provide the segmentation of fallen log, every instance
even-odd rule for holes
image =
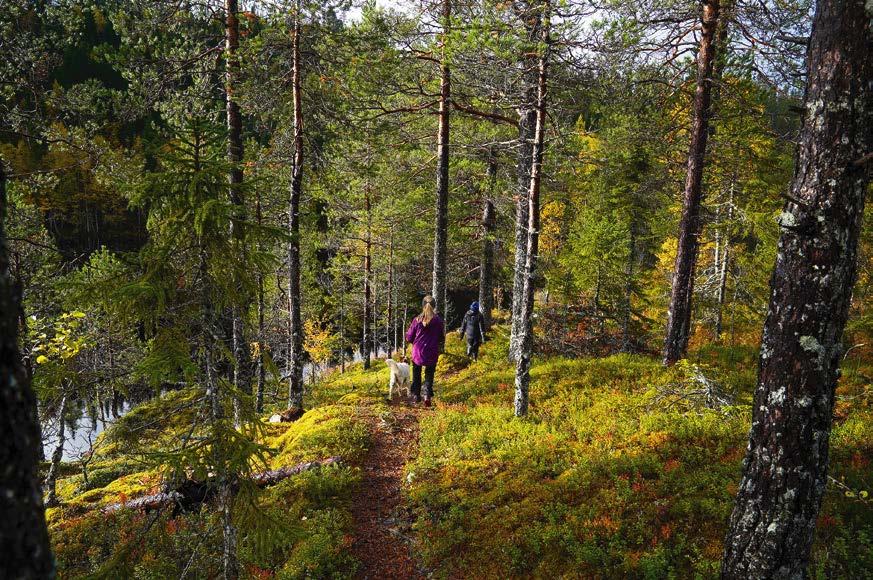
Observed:
[[[337,457],[331,457],[326,459],[306,462],[291,466],[287,466],[274,470],[270,470],[252,475],[251,480],[259,487],[265,487],[274,485],[287,478],[303,472],[324,467],[333,466],[341,466],[343,462],[341,458]]]
[[[112,513],[121,509],[142,510],[148,511],[174,505],[177,511],[186,510],[211,498],[219,490],[215,477],[205,481],[186,480],[172,490],[146,496],[123,502],[115,503],[103,508],[102,513]],[[340,466],[344,464],[340,457],[330,457],[325,459],[302,463],[273,470],[269,470],[252,475],[250,481],[256,486],[260,488],[274,485],[289,477],[305,472],[331,466]]]

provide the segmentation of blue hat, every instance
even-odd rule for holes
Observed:
[[[478,301],[475,301],[471,303],[470,308],[471,311],[478,311],[479,309],[479,305]]]

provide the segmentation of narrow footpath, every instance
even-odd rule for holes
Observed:
[[[414,455],[418,445],[419,429],[418,420],[421,409],[408,407],[396,402],[390,406],[390,413],[372,418],[371,430],[373,437],[373,444],[362,465],[362,480],[358,494],[353,503],[352,511],[355,523],[355,538],[351,551],[361,564],[357,577],[372,580],[425,578],[416,567],[411,551],[408,515],[402,511],[402,501],[403,467]]]

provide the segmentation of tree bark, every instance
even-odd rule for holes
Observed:
[[[373,316],[372,323],[372,338],[373,344],[372,344],[374,356],[377,358],[379,357],[379,351],[378,334],[379,330],[378,317],[378,287],[374,276],[373,284],[372,285],[373,289],[372,294],[373,294],[372,315]]]
[[[449,175],[449,150],[451,94],[451,73],[448,61],[446,46],[450,30],[451,8],[451,0],[442,0],[443,33],[440,72],[440,86],[437,158],[438,156],[437,181],[437,195],[434,244],[432,294],[436,301],[436,309],[445,316],[447,312],[446,296],[448,217]]]
[[[622,341],[621,352],[629,352],[632,350],[630,336],[630,326],[632,314],[632,303],[633,285],[634,265],[636,257],[636,227],[631,223],[629,231],[628,257],[625,269],[625,278],[624,299],[622,325]]]
[[[344,273],[341,278],[343,282],[340,293],[340,351],[341,373],[345,373],[346,353],[345,324],[345,298],[347,290],[347,281]]]
[[[690,335],[694,275],[699,246],[701,224],[700,213],[702,197],[702,181],[710,117],[713,70],[718,48],[715,37],[719,19],[719,0],[704,0],[702,12],[702,30],[698,55],[696,89],[693,106],[693,116],[682,211],[680,220],[677,251],[672,286],[663,356],[665,364],[671,365],[685,355]]]
[[[393,304],[394,278],[393,262],[394,258],[394,232],[392,227],[389,236],[389,250],[387,280],[387,303],[385,327],[386,329],[386,342],[389,353],[389,357],[393,356],[396,349],[396,345],[393,340],[394,334],[392,331],[392,324],[393,320],[392,313]]]
[[[44,486],[47,494],[46,503],[46,507],[56,507],[59,503],[57,496],[57,488],[56,483],[61,461],[62,461],[65,442],[65,416],[67,408],[68,396],[66,392],[63,392],[57,413],[58,429],[57,442],[51,458],[51,463],[46,477]]]
[[[218,493],[218,505],[221,513],[223,536],[223,551],[222,555],[224,578],[226,580],[234,580],[239,578],[239,563],[237,555],[237,531],[232,520],[232,510],[236,491],[233,485],[228,482],[223,482],[219,484]]]
[[[228,178],[230,201],[233,207],[233,215],[230,221],[230,236],[241,254],[244,249],[244,235],[243,226],[246,216],[242,187],[243,181],[243,154],[242,123],[240,109],[235,97],[235,90],[238,83],[239,67],[238,55],[239,39],[238,0],[225,0],[225,84],[227,139],[227,160],[230,166]],[[250,369],[251,355],[245,335],[245,316],[247,300],[244,295],[244,289],[235,268],[234,270],[236,296],[231,311],[232,350],[234,357],[232,382],[235,388],[245,393],[251,393],[251,374]],[[240,400],[235,403],[235,413],[237,424],[240,419]]]
[[[805,108],[790,199],[779,219],[782,231],[772,278],[769,308],[763,331],[758,381],[754,397],[752,426],[739,489],[726,540],[722,572],[723,578],[806,578],[817,515],[826,486],[835,387],[844,350],[841,341],[857,273],[857,246],[871,168],[855,163],[873,149],[873,75],[871,11],[862,0],[820,0],[817,5],[808,52]]]
[[[496,215],[493,199],[497,176],[497,163],[491,151],[488,160],[489,195],[484,202],[482,221],[482,251],[480,264],[479,295],[480,311],[483,317],[483,326],[486,331],[490,329],[493,306],[494,268],[494,233],[496,226]]]
[[[715,41],[718,48],[713,67],[712,106],[711,116],[714,123],[709,132],[711,137],[708,141],[710,145],[715,137],[720,114],[721,96],[723,85],[723,77],[728,58],[728,40],[730,24],[734,11],[734,0],[722,0],[716,33]],[[714,333],[715,342],[719,342],[722,331],[722,319],[727,277],[727,265],[729,258],[729,230],[722,231],[722,225],[720,221],[720,210],[716,210],[716,222],[714,258],[714,271],[717,277],[715,324]],[[736,181],[735,173],[731,180],[729,191],[728,218],[727,223],[729,229],[733,213],[733,192]]]
[[[718,257],[718,282],[716,294],[716,315],[714,335],[717,342],[720,342],[723,329],[723,313],[726,294],[727,279],[729,270],[731,242],[730,235],[730,227],[733,217],[734,181],[732,181],[730,188],[727,221],[728,225],[725,231],[722,235],[723,239],[721,242],[720,257]]]
[[[363,369],[369,369],[371,365],[370,360],[370,354],[371,342],[370,338],[371,300],[372,258],[372,211],[371,198],[369,184],[365,184],[365,193],[366,229],[364,266],[364,306],[363,329],[362,345]]]
[[[511,362],[517,361],[522,330],[522,322],[521,317],[524,299],[525,268],[528,252],[529,201],[528,197],[531,183],[531,171],[533,163],[533,144],[537,118],[537,60],[535,56],[527,55],[520,60],[523,69],[521,77],[522,86],[522,100],[519,107],[517,166],[516,219],[514,239],[515,243],[514,266],[509,357]],[[519,15],[531,40],[538,38],[541,25],[539,14],[532,19],[526,10]]]
[[[538,71],[536,109],[536,124],[534,134],[532,162],[528,197],[527,254],[524,269],[524,284],[519,341],[519,349],[516,363],[514,408],[516,416],[524,416],[528,413],[529,399],[530,372],[533,350],[533,317],[538,255],[538,245],[540,222],[540,193],[541,177],[545,139],[547,80],[550,45],[549,24],[550,12],[550,2],[546,0],[543,5],[542,24],[541,53],[538,60]]]
[[[716,301],[716,316],[714,334],[715,341],[720,343],[723,330],[723,317],[724,305],[726,297],[726,291],[728,268],[730,257],[730,248],[729,243],[725,241],[721,256],[718,275],[718,285]]]
[[[289,325],[289,336],[287,368],[289,385],[288,408],[303,408],[303,334],[301,310],[300,236],[299,217],[302,189],[303,153],[303,128],[301,82],[300,23],[300,0],[295,3],[295,12],[293,16],[292,51],[293,144],[294,148],[291,187],[288,212],[289,216],[288,268],[289,276],[288,301]]]
[[[256,412],[259,413],[263,412],[264,391],[266,380],[266,368],[264,362],[265,350],[266,346],[264,338],[265,334],[265,298],[264,277],[263,273],[259,270],[257,276],[257,295],[258,353],[256,373]],[[258,225],[261,226],[263,221],[260,191],[258,191],[256,199],[256,220]],[[257,247],[259,252],[263,249],[260,240]]]
[[[10,271],[4,226],[7,210],[5,162],[0,157],[0,464],[3,468],[0,472],[0,542],[0,578],[52,578],[56,575],[54,561],[51,553],[37,468],[37,456],[41,441],[35,396],[23,365],[18,343],[17,311],[21,297],[15,294],[13,278]]]

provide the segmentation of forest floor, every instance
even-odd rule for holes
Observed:
[[[387,412],[372,416],[370,421],[372,444],[362,463],[362,480],[352,504],[352,513],[355,524],[355,532],[352,553],[360,563],[357,577],[367,579],[408,579],[425,577],[417,568],[412,554],[411,515],[403,509],[402,492],[405,465],[418,454],[419,414],[426,412],[418,407],[410,407],[401,402],[394,402]]]
[[[577,578],[718,578],[726,523],[731,511],[746,445],[758,353],[756,346],[704,346],[675,367],[665,368],[657,358],[641,355],[572,358],[541,355],[531,371],[531,413],[524,420],[512,416],[514,366],[508,362],[508,327],[500,325],[474,363],[464,356],[464,344],[452,334],[436,371],[436,407],[429,409],[385,402],[390,369],[379,360],[366,369],[359,364],[327,376],[309,390],[308,411],[294,423],[263,424],[263,443],[270,449],[269,468],[340,456],[343,465],[304,473],[263,489],[256,497],[260,515],[240,512],[240,554],[245,578]],[[221,541],[215,509],[161,513],[158,520],[130,510],[105,514],[100,508],[157,491],[163,466],[144,463],[190,429],[201,390],[172,391],[136,407],[110,428],[89,466],[87,483],[78,464],[66,464],[57,485],[62,505],[47,512],[54,549],[62,578],[92,578],[97,573],[135,579],[177,577],[186,566],[202,578],[219,577]],[[831,438],[830,471],[836,484],[828,487],[817,527],[811,578],[869,578],[873,565],[873,510],[870,503],[873,418],[873,350],[843,362]],[[716,383],[735,403],[710,409],[697,379],[701,374]],[[281,401],[263,416],[281,410]]]

